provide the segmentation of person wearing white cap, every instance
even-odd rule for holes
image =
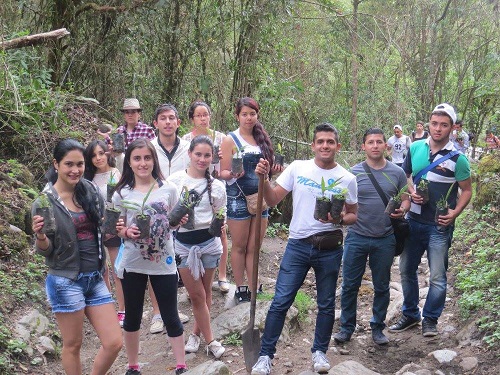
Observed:
[[[403,163],[405,157],[412,142],[410,138],[403,134],[401,125],[396,124],[393,128],[395,134],[389,138],[387,142],[387,150],[389,155],[392,156],[392,162],[397,165],[401,167]]]
[[[389,332],[401,332],[418,324],[423,316],[422,333],[423,337],[432,337],[438,334],[437,323],[445,305],[447,283],[448,251],[451,244],[454,222],[470,201],[472,194],[470,166],[467,158],[458,152],[450,140],[450,136],[456,119],[456,111],[446,102],[435,107],[430,117],[429,126],[430,137],[423,141],[419,141],[412,144],[402,167],[408,177],[414,181],[408,187],[412,203],[408,215],[410,226],[410,234],[405,244],[405,248],[400,258],[400,269],[404,299],[402,309],[402,315],[398,321],[389,328]],[[417,273],[421,258],[426,250],[430,272],[428,294],[421,314],[419,307],[419,289]],[[424,204],[423,197],[417,194],[415,187],[422,178],[428,181],[429,200]],[[435,213],[438,200],[446,200],[449,212],[445,215]],[[462,189],[459,197],[458,188]]]
[[[141,115],[142,109],[137,98],[128,98],[124,100],[123,108],[121,110],[124,115],[125,124],[121,125],[117,130],[119,132],[125,133],[125,150],[130,143],[139,138],[146,138],[149,140],[153,140],[156,136],[153,128],[139,121]]]

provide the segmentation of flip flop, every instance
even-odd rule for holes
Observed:
[[[229,290],[230,289],[229,286],[230,285],[228,281],[224,280],[218,280],[218,284],[219,288],[222,293],[227,293]]]

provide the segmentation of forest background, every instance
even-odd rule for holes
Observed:
[[[213,108],[212,127],[225,133],[237,127],[233,114],[236,99],[243,96],[254,96],[261,105],[261,120],[275,144],[281,144],[287,160],[307,157],[314,125],[324,121],[332,122],[340,131],[343,148],[350,162],[340,161],[346,167],[362,155],[359,151],[363,132],[370,127],[379,126],[390,136],[394,124],[402,124],[405,134],[411,133],[417,120],[426,121],[435,104],[447,102],[456,107],[467,131],[475,134],[473,146],[484,146],[485,129],[500,129],[500,0],[106,0],[0,0],[0,213],[0,290],[7,291],[0,298],[0,373],[9,373],[19,359],[25,360],[26,344],[13,337],[11,315],[29,303],[44,304],[44,294],[40,286],[45,278],[42,260],[26,250],[30,245],[29,205],[40,187],[55,143],[62,138],[73,137],[85,142],[94,137],[99,123],[121,124],[120,108],[125,97],[137,97],[142,104],[144,121],[150,123],[155,109],[160,103],[170,102],[176,105],[183,121],[181,133],[188,130],[187,108],[196,98],[206,101]],[[464,319],[474,315],[489,347],[498,350],[500,339],[500,266],[500,245],[498,225],[500,218],[500,160],[498,152],[482,158],[483,166],[473,163],[474,186],[484,189],[474,197],[474,209],[462,215],[455,237],[454,251],[460,261],[454,270],[461,295],[460,304]],[[8,44],[13,39],[66,27],[70,34],[60,39],[21,48]],[[12,235],[12,225],[22,231]]]
[[[281,142],[289,161],[301,155],[300,142],[309,143],[313,126],[322,121],[332,122],[340,131],[344,150],[358,150],[364,130],[373,126],[382,127],[390,136],[394,124],[401,124],[408,135],[417,120],[427,121],[429,113],[436,104],[447,101],[456,107],[469,132],[478,134],[500,122],[500,0],[313,0],[297,1],[275,0],[101,0],[92,2],[81,0],[3,0],[0,5],[0,42],[26,35],[66,28],[71,35],[45,44],[21,49],[0,49],[0,138],[3,145],[0,157],[16,157],[35,168],[51,149],[31,150],[31,136],[44,137],[49,145],[69,123],[65,106],[69,103],[97,104],[103,120],[117,124],[121,122],[120,108],[124,97],[138,97],[144,109],[143,120],[150,123],[157,104],[169,101],[178,107],[186,130],[189,125],[186,114],[189,104],[197,98],[206,101],[213,108],[212,126],[224,133],[237,127],[233,113],[236,98],[253,95],[261,104],[261,119],[274,142]]]

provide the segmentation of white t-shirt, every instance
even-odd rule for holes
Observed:
[[[400,164],[403,163],[405,157],[407,153],[412,142],[409,136],[403,135],[399,138],[394,135],[387,140],[387,145],[392,148],[392,162]]]
[[[289,231],[289,237],[295,239],[300,239],[308,237],[319,232],[333,230],[340,226],[330,223],[322,223],[314,218],[314,209],[317,196],[321,196],[321,179],[324,178],[328,185],[342,177],[339,184],[330,191],[326,191],[325,195],[330,196],[335,193],[340,192],[343,188],[347,188],[346,204],[357,204],[357,183],[354,175],[338,164],[335,168],[327,170],[321,168],[317,166],[313,158],[309,160],[297,160],[292,162],[282,173],[277,179],[276,183],[288,191],[292,191],[293,205],[293,213]]]
[[[201,202],[194,208],[194,230],[205,229],[209,228],[214,213],[218,212],[222,208],[226,209],[227,200],[225,187],[224,183],[216,179],[212,179],[212,185],[211,194],[213,206],[210,204],[208,191],[205,191],[201,197]],[[204,178],[192,178],[184,171],[179,171],[170,176],[167,181],[176,186],[179,192],[181,191],[183,186],[187,186],[188,190],[194,189],[196,192],[200,193],[204,191],[207,186],[207,180]],[[180,226],[179,232],[184,232],[191,231]]]
[[[215,136],[213,140],[210,135],[206,135],[213,141],[214,146],[220,146],[222,142],[222,141],[225,137],[225,134],[218,131],[215,131]],[[182,137],[182,139],[188,142],[188,146],[189,146],[191,142],[195,137],[192,132],[189,132]],[[211,164],[210,167],[210,173],[212,173],[214,169],[218,172],[220,172],[220,161],[216,164]]]
[[[151,141],[156,150],[161,171],[165,179],[169,177],[173,173],[182,170],[186,169],[189,164],[190,160],[188,155],[189,143],[185,140],[181,139],[178,147],[170,162],[159,142],[159,138],[155,138],[155,139]]]
[[[107,186],[108,182],[110,179],[111,174],[113,174],[112,182],[113,181],[116,185],[120,179],[121,175],[120,171],[116,168],[111,168],[108,172],[100,173],[96,173],[94,177],[93,182],[98,186],[99,190],[99,191],[105,202],[107,201]]]
[[[172,232],[169,227],[168,220],[168,214],[176,203],[178,199],[178,192],[175,186],[168,182],[162,181],[163,185],[159,188],[152,191],[146,202],[147,207],[144,212],[151,215],[150,234],[149,238],[141,240],[135,240],[125,239],[123,252],[115,265],[118,277],[123,278],[123,271],[154,275],[176,274],[176,269],[175,256],[173,248],[173,241]],[[116,207],[121,209],[121,216],[124,216],[126,225],[129,226],[135,223],[135,217],[138,211],[123,207],[123,201],[135,202],[141,205],[146,193],[144,193],[125,187],[121,189],[122,198],[117,192],[114,193],[112,201]]]

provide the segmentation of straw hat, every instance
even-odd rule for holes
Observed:
[[[134,98],[125,98],[123,106],[122,111],[127,110],[142,110],[139,103],[138,99]]]

